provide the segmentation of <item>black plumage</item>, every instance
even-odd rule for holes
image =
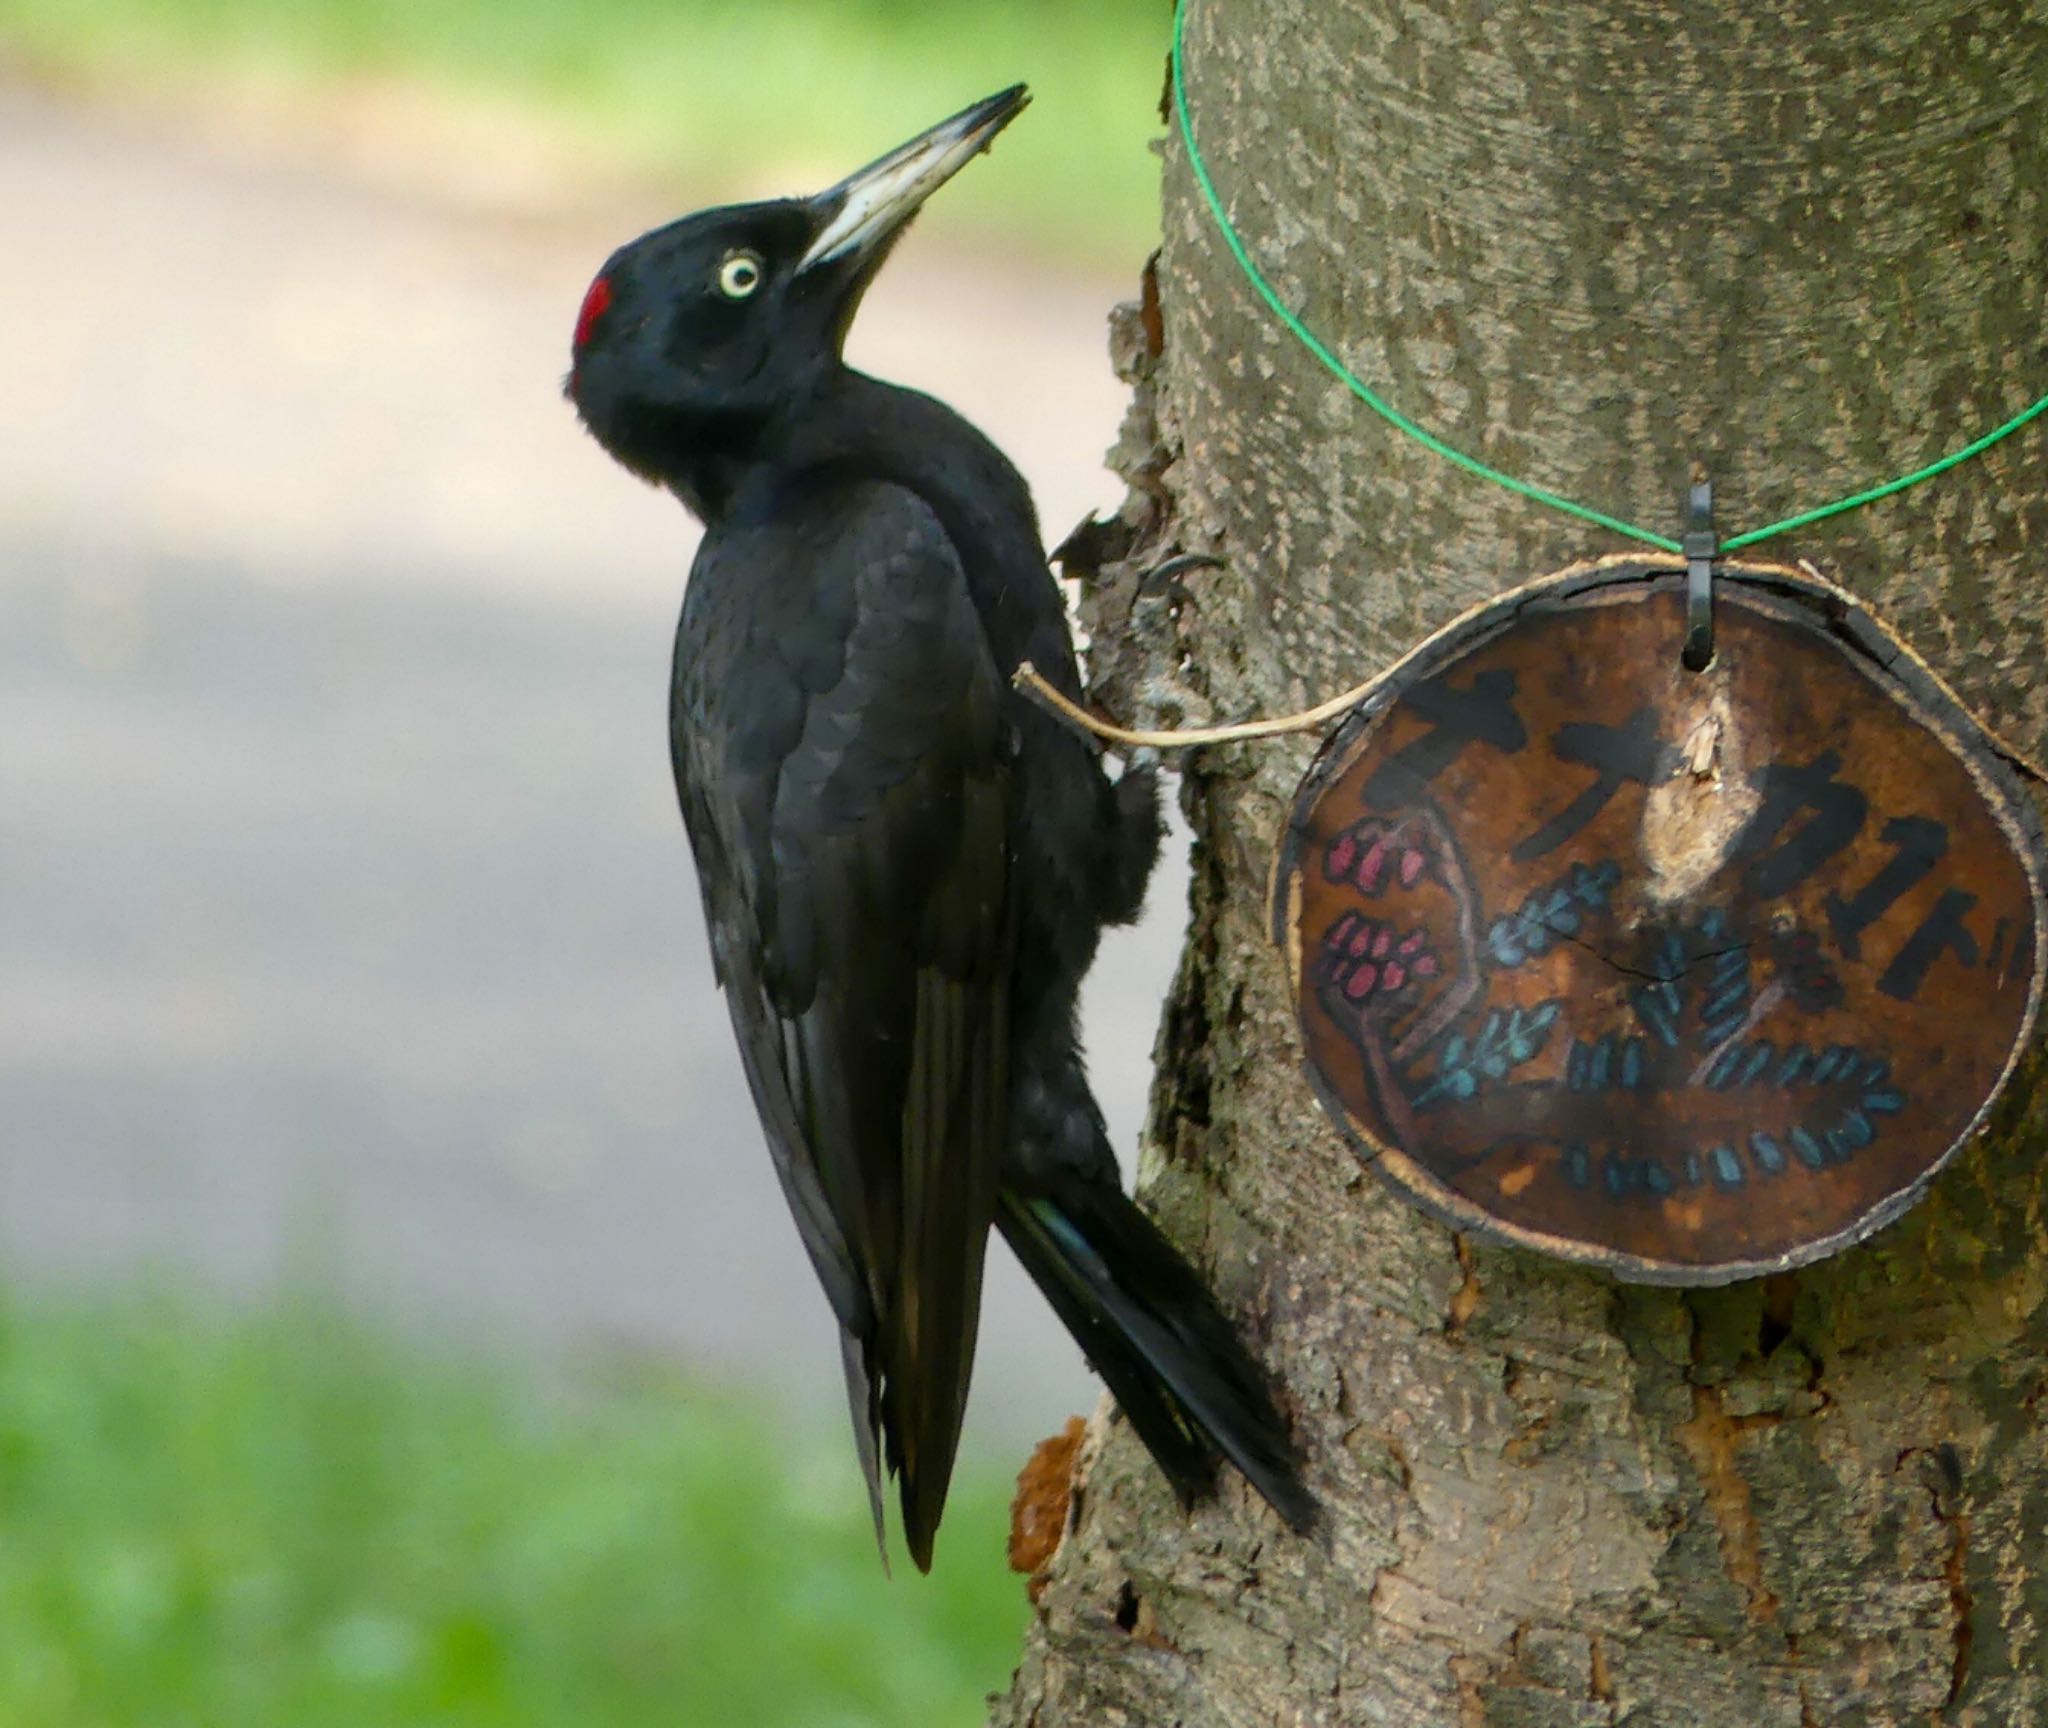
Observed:
[[[1045,564],[1026,484],[994,446],[938,401],[852,372],[840,358],[846,326],[881,260],[923,200],[1024,106],[1021,86],[968,109],[817,197],[706,211],[655,231],[615,253],[592,285],[577,324],[568,393],[591,432],[625,466],[672,491],[706,523],[677,634],[671,713],[672,756],[717,966],[777,1173],[843,1334],[846,1378],[880,1539],[882,1465],[897,1474],[909,1551],[928,1568],[969,1386],[987,1231],[998,1227],[1093,1362],[1183,1499],[1210,1489],[1220,1452],[1297,1528],[1315,1513],[1262,1376],[1192,1270],[1124,1194],[1078,1051],[1074,998],[1103,926],[1135,917],[1160,843],[1156,788],[1149,768],[1109,779],[1097,751],[1010,691],[1006,675],[1025,658],[1073,694],[1079,683],[1061,595]]]

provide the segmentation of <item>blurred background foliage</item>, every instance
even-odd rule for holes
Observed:
[[[1167,0],[502,0],[0,0],[0,44],[38,78],[162,94],[165,77],[179,77],[209,98],[385,100],[400,92],[465,109],[502,142],[508,130],[627,176],[687,184],[718,199],[811,190],[850,170],[849,139],[865,160],[902,139],[905,115],[938,118],[1016,80],[1052,95],[1056,108],[1005,136],[1003,147],[934,206],[933,223],[1013,239],[1078,263],[1141,257],[1156,232],[1156,171],[1147,144],[1161,132],[1154,103],[1164,84]]]
[[[1028,1609],[1003,1560],[1007,1494],[1024,1448],[967,1447],[931,1581],[878,1567],[843,1418],[792,1427],[764,1389],[713,1388],[649,1359],[438,1343],[431,1313],[399,1338],[315,1300],[201,1297],[196,1283],[136,1295],[125,1273],[10,1287],[0,1266],[0,1728],[396,1728],[400,1724],[900,1728],[980,1721],[983,1694],[1004,1684]],[[206,125],[241,111],[287,117],[317,139],[368,126],[430,192],[462,153],[541,163],[583,210],[668,187],[685,203],[817,188],[964,103],[1020,78],[1035,85],[1043,107],[942,199],[930,221],[988,256],[1110,267],[1126,282],[1157,231],[1152,154],[1168,18],[1159,0],[267,0],[0,0],[0,81]],[[556,283],[547,346],[493,357],[508,378],[538,380],[542,411],[575,439],[552,389],[583,263]],[[146,382],[135,463],[162,465],[189,433],[179,403],[148,399]],[[266,365],[229,297],[215,328],[187,318],[173,334]],[[324,356],[327,326],[287,307],[275,328]],[[80,594],[100,594],[97,555],[81,555]],[[23,1146],[0,1154],[62,1160],[63,1143]],[[97,703],[113,674],[74,672]],[[661,557],[671,560],[680,530],[661,518]],[[151,533],[116,513],[90,526]],[[493,405],[466,410],[489,426],[510,419]],[[659,674],[658,627],[642,631]],[[418,308],[409,284],[388,305]]]
[[[23,1728],[398,1728],[406,1724],[533,1728],[700,1724],[731,1728],[908,1728],[976,1722],[1013,1661],[1027,1611],[1019,1582],[1003,1570],[1008,1484],[984,1468],[957,1483],[932,1580],[899,1563],[893,1585],[883,1577],[842,1434],[779,1432],[751,1405],[644,1369],[543,1387],[520,1374],[393,1343],[314,1303],[236,1317],[179,1299],[0,1307],[0,1721]]]

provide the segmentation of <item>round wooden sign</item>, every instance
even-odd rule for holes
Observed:
[[[2042,827],[1998,747],[1924,667],[1841,592],[1781,566],[1717,566],[1714,660],[1699,673],[1684,668],[1685,579],[1647,559],[1608,559],[1521,589],[1459,621],[1404,660],[1329,740],[1303,783],[1277,865],[1274,931],[1288,953],[1311,1075],[1326,1107],[1389,1180],[1447,1220],[1648,1282],[1713,1283],[1798,1265],[1857,1240],[1904,1211],[1976,1126],[2025,1045],[2042,991]]]

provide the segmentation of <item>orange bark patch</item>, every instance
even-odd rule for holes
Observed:
[[[1701,1480],[1706,1505],[1719,1531],[1724,1562],[1729,1578],[1743,1591],[1751,1620],[1763,1625],[1775,1622],[1780,1604],[1764,1577],[1761,1535],[1747,1479],[1742,1475],[1737,1455],[1740,1438],[1749,1428],[1766,1424],[1776,1418],[1731,1416],[1717,1387],[1694,1387],[1694,1415],[1674,1432],[1688,1453]]]
[[[1032,1580],[1032,1597],[1035,1602],[1042,1573],[1059,1547],[1067,1523],[1075,1465],[1085,1426],[1082,1417],[1071,1417],[1059,1433],[1039,1443],[1019,1475],[1016,1494],[1012,1503],[1008,1558],[1010,1569]]]

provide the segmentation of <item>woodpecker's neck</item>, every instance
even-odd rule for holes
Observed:
[[[1001,567],[1021,555],[1035,567],[1040,561],[1036,520],[1026,484],[1006,457],[981,433],[949,407],[916,390],[881,381],[839,365],[821,378],[817,389],[757,430],[750,461],[726,474],[725,507],[728,512],[770,511],[790,487],[838,478],[887,481],[920,495],[939,517],[965,564]]]
[[[801,452],[811,440],[810,427],[837,393],[837,380],[828,372],[810,389],[785,393],[771,405],[712,406],[682,410],[668,418],[658,459],[650,465],[649,476],[672,492],[710,529],[726,521],[750,494],[803,460]]]

